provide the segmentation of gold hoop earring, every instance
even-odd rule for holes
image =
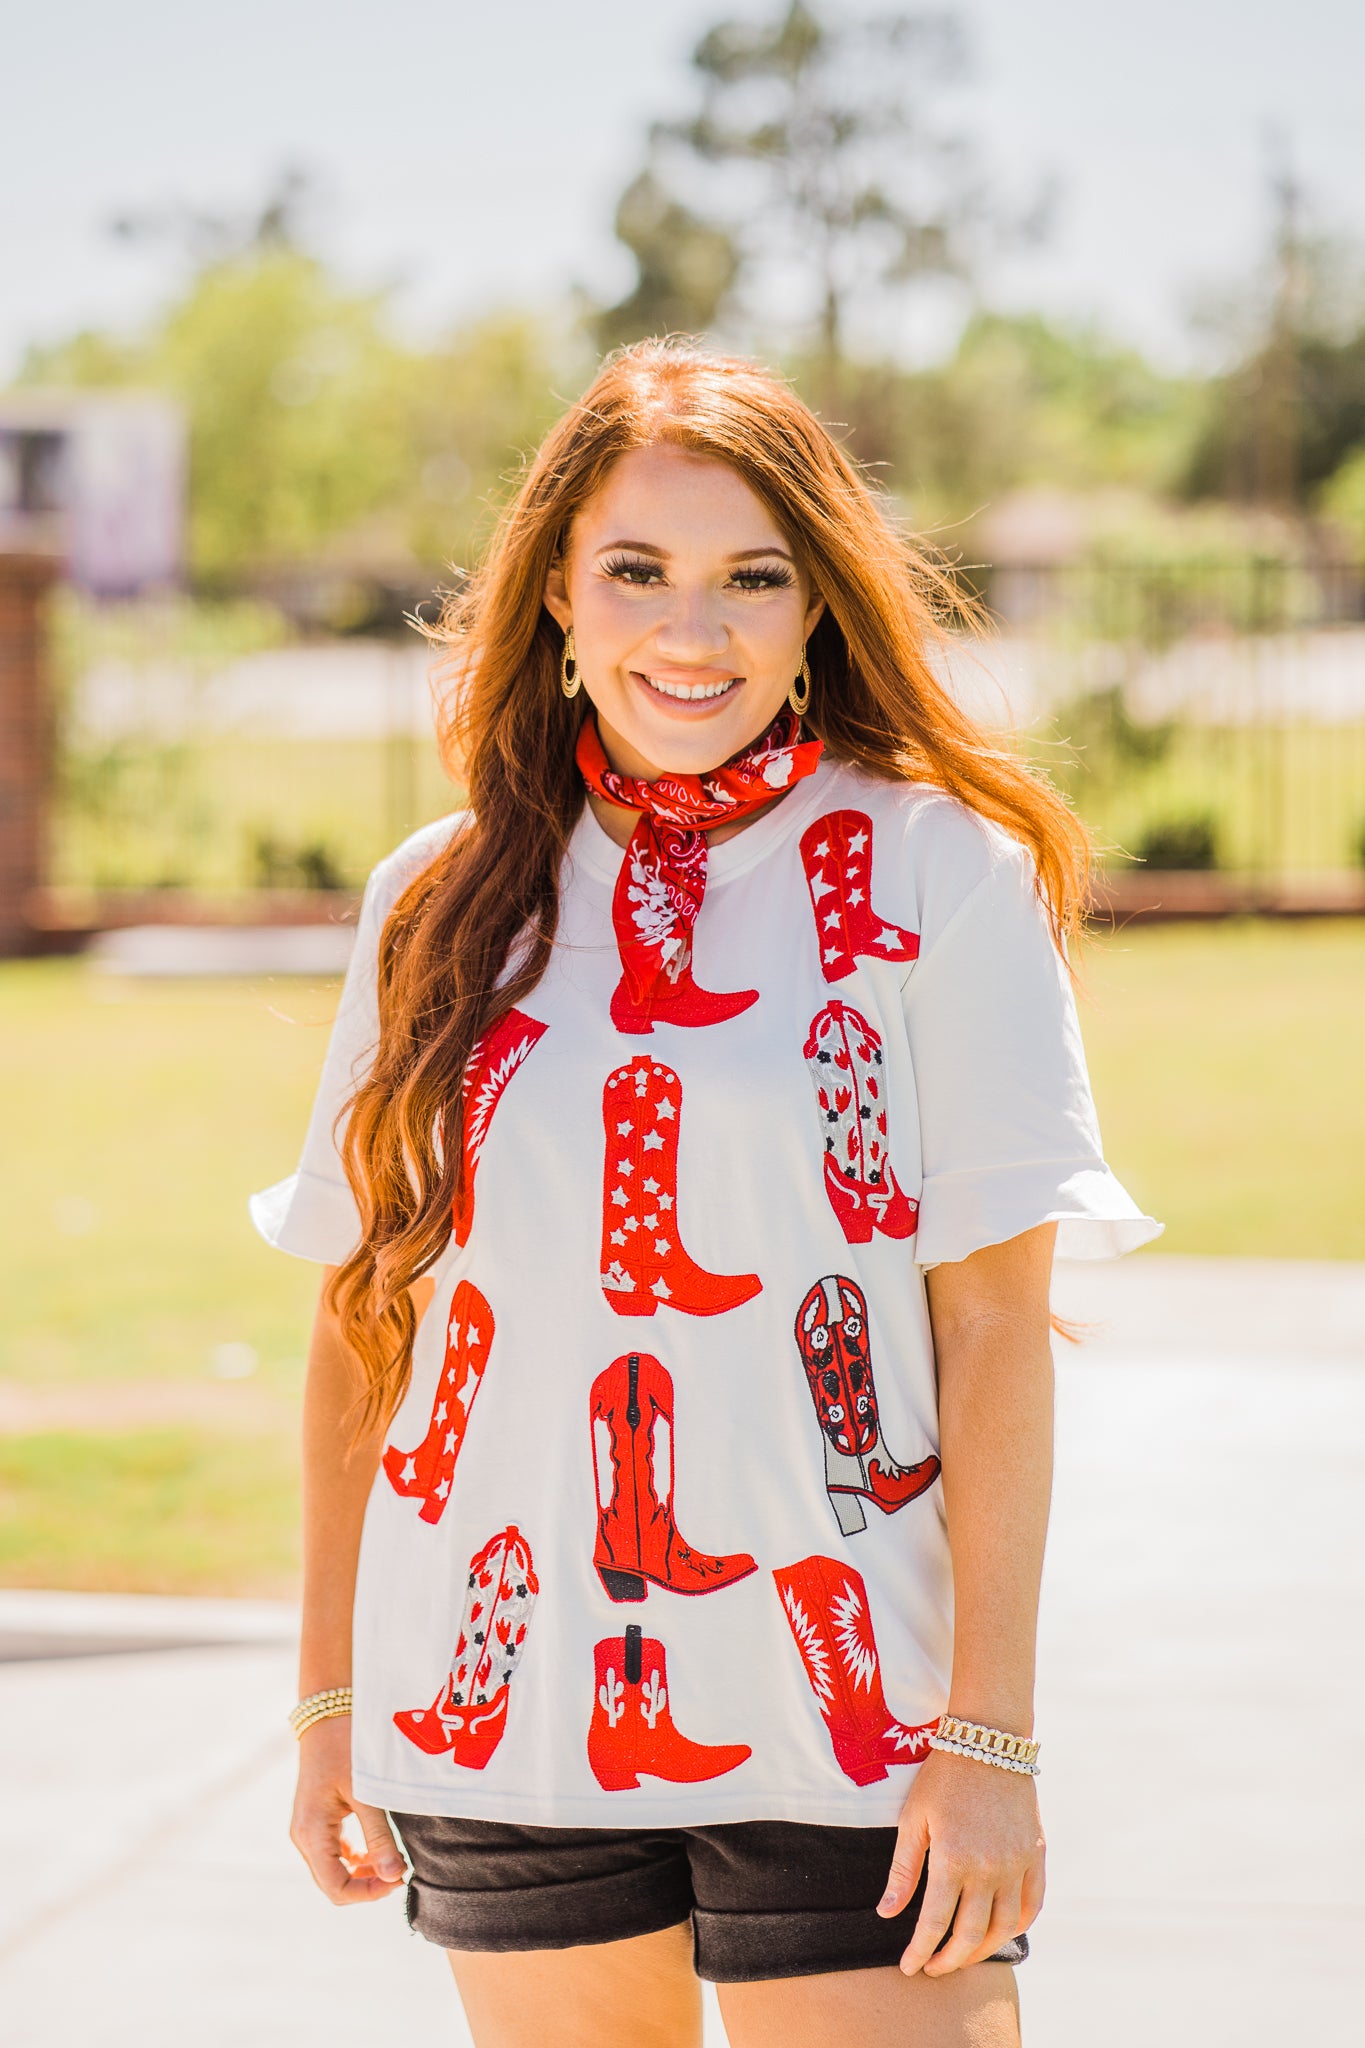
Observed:
[[[811,677],[805,647],[803,646],[799,675],[794,679],[789,691],[787,700],[792,710],[801,718],[808,711],[811,699]]]
[[[573,631],[570,626],[565,633],[560,672],[560,686],[565,697],[572,700],[581,689],[582,677],[576,655]]]

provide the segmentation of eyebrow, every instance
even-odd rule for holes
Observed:
[[[597,554],[626,551],[648,555],[659,560],[669,560],[668,552],[651,543],[626,539],[621,539],[605,544],[597,550]],[[756,559],[777,557],[794,564],[794,557],[778,544],[736,552],[726,557],[726,561],[737,562]]]

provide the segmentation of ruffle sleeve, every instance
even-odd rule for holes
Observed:
[[[271,1246],[301,1258],[333,1265],[345,1262],[360,1240],[361,1222],[340,1157],[345,1105],[374,1058],[379,1036],[377,989],[379,942],[386,917],[405,885],[433,859],[460,824],[462,814],[455,814],[422,829],[375,869],[367,883],[357,921],[356,937],[296,1173],[248,1197],[249,1213],[258,1232]]]
[[[1056,1256],[1073,1260],[1119,1256],[1154,1239],[1164,1227],[1136,1204],[1105,1163],[1070,977],[1054,943],[1028,851],[1001,837],[996,859],[906,978],[905,1011],[919,1104],[923,1169],[916,1256],[923,1267],[954,1261],[1046,1222],[1058,1223]]]

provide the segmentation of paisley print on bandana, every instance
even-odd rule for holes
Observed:
[[[822,749],[820,741],[798,741],[799,721],[785,710],[767,732],[730,762],[703,777],[668,774],[653,781],[622,775],[610,768],[593,717],[580,728],[576,759],[589,792],[641,814],[621,865],[613,900],[613,921],[623,974],[611,1001],[611,1018],[621,1032],[645,1034],[659,1021],[687,1027],[707,1026],[737,1015],[758,999],[756,989],[721,993],[702,989],[693,976],[693,934],[706,889],[708,857],[704,828],[746,816],[816,769]]]

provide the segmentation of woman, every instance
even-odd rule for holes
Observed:
[[[787,388],[748,364],[650,342],[617,356],[547,438],[445,628],[457,685],[443,738],[469,789],[469,811],[420,831],[374,872],[299,1174],[255,1200],[268,1239],[326,1265],[305,1401],[305,1591],[295,1840],[323,1891],[340,1903],[385,1896],[410,1862],[409,1920],[448,1952],[478,2048],[697,2042],[700,1976],[715,1979],[732,2044],[1017,2042],[1013,1971],[1043,1893],[1031,1741],[1035,1617],[1050,1475],[1049,1273],[1052,1255],[1114,1255],[1156,1233],[1103,1165],[1062,947],[1080,914],[1087,846],[1064,803],[952,705],[927,666],[934,584],[844,454]]]

